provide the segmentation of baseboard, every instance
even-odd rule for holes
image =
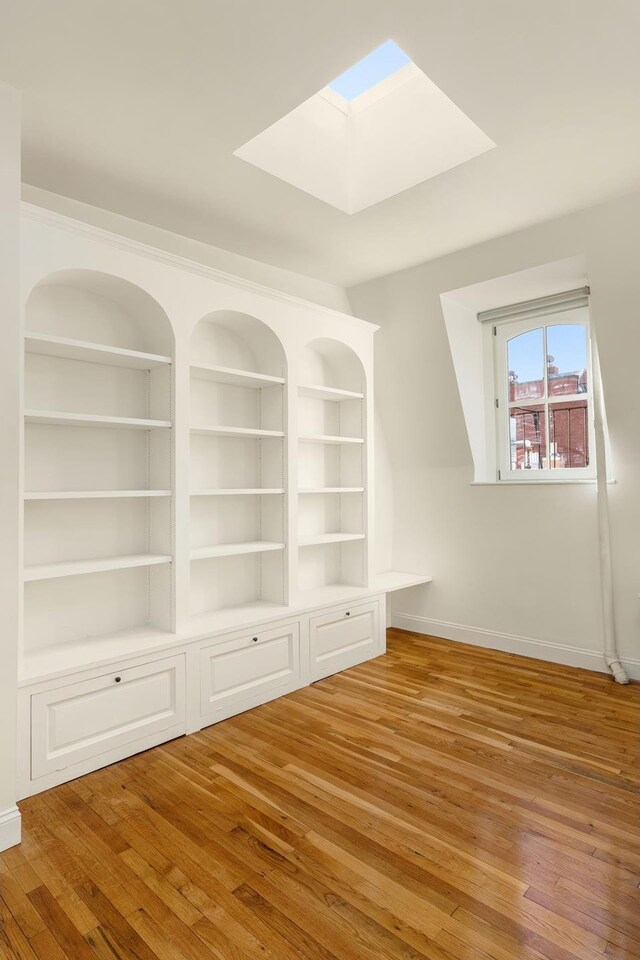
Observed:
[[[602,653],[592,651],[585,649],[502,633],[488,631],[473,627],[402,613],[394,613],[391,618],[392,626],[399,628],[454,641],[534,658],[564,665],[579,667],[598,672],[608,672]],[[640,660],[623,658],[622,661],[631,679],[640,680]]]
[[[0,852],[20,843],[21,837],[21,815],[17,806],[0,813]]]

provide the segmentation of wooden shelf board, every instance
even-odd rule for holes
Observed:
[[[307,536],[300,537],[298,541],[299,547],[328,544],[361,540],[365,540],[365,535],[361,533],[360,534],[337,532]]]
[[[151,554],[132,554],[98,558],[93,558],[84,560],[66,561],[25,566],[23,575],[25,582],[27,582],[122,569],[141,567],[170,563],[172,560],[171,556]]]
[[[312,488],[300,488],[298,492],[301,494],[330,494],[353,493],[360,493],[364,492],[364,487],[314,487]]]
[[[213,488],[211,489],[203,489],[191,491],[191,496],[243,496],[266,495],[281,495],[285,493],[284,488]]]
[[[237,543],[221,544],[192,548],[190,552],[190,556],[191,560],[195,560],[265,552],[277,550],[282,550],[286,547],[284,543],[267,541],[251,541]]]
[[[298,389],[299,395],[312,398],[338,402],[346,400],[362,400],[364,397],[364,393],[351,391],[320,385],[315,385],[301,384]]]
[[[300,435],[298,439],[302,442],[332,444],[364,444],[364,438],[345,437],[341,436],[323,435]]]
[[[172,425],[170,421],[135,418],[128,418],[57,411],[33,410],[25,410],[25,423],[31,423],[57,425],[67,425],[85,427],[93,426],[107,428],[141,429],[145,430],[159,428],[170,428]]]
[[[216,382],[225,383],[254,388],[260,388],[274,386],[282,386],[285,382],[284,378],[243,370],[216,365],[204,364],[192,364],[190,368],[191,376],[196,379],[204,379]]]
[[[191,426],[191,433],[202,435],[226,437],[257,439],[268,438],[284,438],[284,432],[260,429],[213,425],[209,426]]]
[[[30,353],[131,368],[147,370],[171,364],[171,357],[121,348],[42,333],[28,332],[25,335],[25,352]]]
[[[102,499],[167,497],[171,496],[171,490],[123,490],[89,491],[29,491],[24,493],[24,501],[44,500]]]

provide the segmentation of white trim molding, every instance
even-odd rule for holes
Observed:
[[[485,630],[471,626],[452,623],[404,613],[393,613],[391,617],[391,625],[398,628],[453,641],[569,666],[578,667],[598,672],[609,673],[603,653],[582,648],[503,633]],[[631,679],[640,680],[640,660],[621,657],[621,661]]]
[[[21,217],[45,224],[66,232],[116,248],[153,261],[245,290],[267,298],[335,317],[346,323],[361,325],[365,323],[374,331],[379,329],[378,325],[343,312],[266,285],[224,271],[163,249],[113,232],[22,200],[21,205]]]
[[[21,815],[16,805],[6,811],[0,812],[0,852],[5,850],[20,843],[21,839]]]

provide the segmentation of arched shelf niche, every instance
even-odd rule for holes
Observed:
[[[54,658],[58,650],[76,651],[79,659],[108,652],[110,643],[125,645],[128,634],[174,630],[173,547],[173,330],[167,314],[150,294],[123,278],[89,270],[66,270],[44,277],[32,290],[25,306],[24,451],[24,656]]]
[[[190,471],[191,478],[190,523],[190,614],[196,616],[257,604],[282,605],[287,603],[286,556],[287,541],[286,398],[286,356],[281,342],[272,329],[256,317],[233,311],[217,311],[202,318],[192,331],[190,381]]]
[[[298,588],[301,593],[332,585],[366,585],[366,485],[366,375],[359,356],[345,344],[331,339],[317,339],[306,345],[301,356],[298,408],[299,453],[298,458]]]

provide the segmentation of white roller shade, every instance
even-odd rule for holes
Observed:
[[[587,306],[589,302],[589,286],[580,288],[544,297],[491,309],[477,313],[477,317],[480,322],[495,322],[505,320],[517,320],[561,312]]]

